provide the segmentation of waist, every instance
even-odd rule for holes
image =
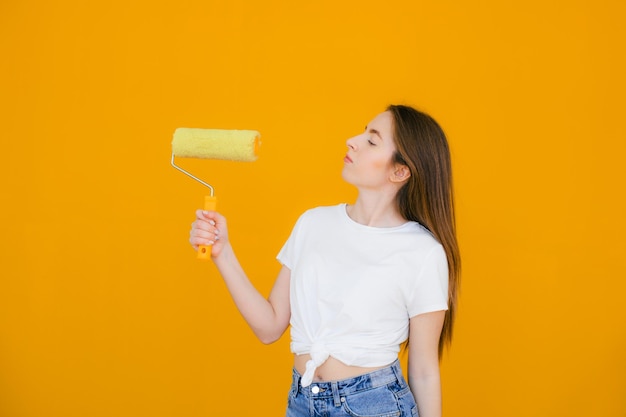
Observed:
[[[323,364],[316,368],[313,378],[313,382],[326,381],[335,381],[358,376],[382,369],[390,365],[386,365],[374,367],[364,367],[347,365],[334,357],[330,356]],[[299,355],[294,355],[294,369],[301,375],[305,374],[306,367],[306,363],[311,359],[311,355],[307,354],[303,354]]]
[[[300,381],[302,377],[302,373],[298,371],[295,366],[293,370],[293,386],[298,392],[309,396],[312,394],[319,398],[322,397],[332,397],[336,395],[342,396],[387,385],[392,383],[397,382],[402,386],[407,386],[398,360],[396,359],[392,364],[378,368],[372,371],[354,376],[338,379],[319,381],[315,380],[310,386],[302,387]],[[349,368],[359,368],[345,365]]]

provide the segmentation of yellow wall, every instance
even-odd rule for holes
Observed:
[[[454,346],[443,362],[444,407],[447,416],[626,416],[626,315],[623,310],[626,264],[624,183],[625,7],[622,1],[430,1],[392,0],[387,2],[198,0],[170,2],[4,0],[0,6],[0,125],[2,138],[0,242],[0,416],[17,417],[283,415],[291,363],[287,336],[271,347],[258,343],[236,312],[212,264],[197,262],[187,242],[189,226],[206,190],[169,166],[171,136],[176,126],[260,129],[264,140],[261,158],[254,164],[188,160],[180,163],[215,185],[243,264],[262,292],[268,292],[279,266],[274,258],[298,215],[311,206],[353,200],[355,191],[339,179],[346,141],[389,103],[411,103],[434,115],[446,129],[453,149],[464,272],[461,306]]]

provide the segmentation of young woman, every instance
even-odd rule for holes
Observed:
[[[218,213],[198,210],[190,234],[190,243],[196,248],[202,244],[212,245],[212,257],[241,313],[259,339],[266,344],[277,341],[291,323],[291,349],[294,354],[293,382],[289,395],[287,416],[442,416],[439,359],[443,348],[451,339],[459,277],[460,261],[456,239],[449,148],[442,128],[429,116],[408,106],[392,105],[368,124],[364,132],[348,140],[342,177],[359,190],[355,203],[309,209],[299,219],[277,258],[283,266],[267,300],[255,289],[239,264],[229,240],[226,219]],[[403,376],[398,361],[400,346],[408,341],[408,385]]]

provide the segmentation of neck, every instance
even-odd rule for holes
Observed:
[[[395,194],[391,195],[387,195],[379,193],[369,193],[360,191],[355,203],[347,206],[347,212],[350,218],[356,222],[367,226],[378,227],[392,227],[399,226],[406,223],[406,219],[403,218],[398,210],[395,198]]]

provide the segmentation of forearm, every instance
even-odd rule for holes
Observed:
[[[264,343],[271,343],[278,339],[286,329],[279,321],[276,313],[272,305],[253,285],[246,275],[237,258],[231,245],[229,244],[223,248],[219,256],[213,260],[223,278],[226,285],[238,309],[257,337]]]
[[[442,409],[441,386],[439,372],[426,375],[419,375],[412,377],[409,374],[409,384],[418,406],[419,417],[442,417]]]

